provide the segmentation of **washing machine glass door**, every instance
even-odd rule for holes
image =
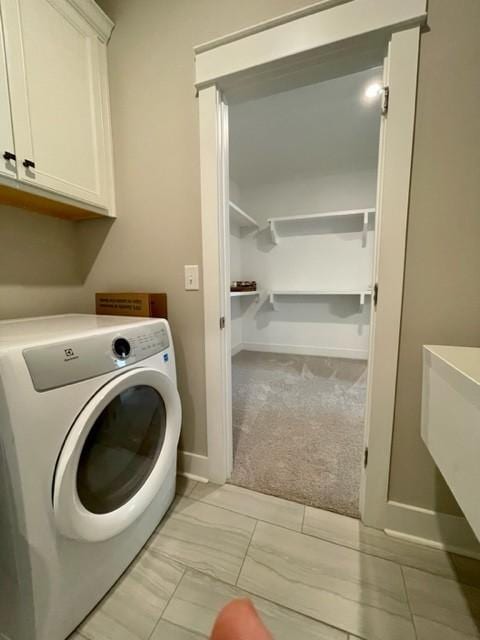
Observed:
[[[180,401],[176,387],[167,376],[153,369],[142,368],[131,370],[115,378],[99,390],[78,416],[65,441],[57,463],[53,491],[53,503],[56,524],[62,534],[75,539],[93,541],[105,540],[123,531],[141,515],[161,488],[175,461],[181,420]]]

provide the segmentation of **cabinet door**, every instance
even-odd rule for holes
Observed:
[[[106,185],[106,152],[104,122],[102,115],[102,76],[101,45],[92,29],[66,0],[1,0],[4,23],[8,71],[9,75],[14,136],[16,145],[18,176],[19,180],[65,195],[101,206],[107,206]]]
[[[12,126],[10,105],[4,45],[2,25],[0,20],[0,174],[5,175],[12,178],[16,178],[16,163],[14,158],[8,159],[8,154],[15,154]]]

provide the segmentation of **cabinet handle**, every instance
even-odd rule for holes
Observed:
[[[27,159],[24,159],[23,163],[22,163],[25,168],[35,168],[35,162],[31,160]]]
[[[5,151],[3,154],[3,158],[8,161],[16,161],[16,156],[15,154],[8,151]]]

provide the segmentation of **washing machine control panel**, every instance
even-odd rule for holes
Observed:
[[[127,338],[129,339],[132,351],[136,357],[141,359],[155,354],[169,347],[169,339],[165,326],[159,327],[146,327]]]
[[[39,391],[45,391],[88,379],[134,364],[164,351],[162,362],[169,362],[168,350],[170,346],[168,330],[165,324],[159,322],[149,326],[131,327],[112,332],[93,335],[25,349],[23,355],[35,389]]]

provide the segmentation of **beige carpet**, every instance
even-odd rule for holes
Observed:
[[[367,365],[366,361],[324,357],[288,355],[243,351],[232,358],[234,467],[231,483],[250,489],[358,518],[359,489],[362,458]]]

